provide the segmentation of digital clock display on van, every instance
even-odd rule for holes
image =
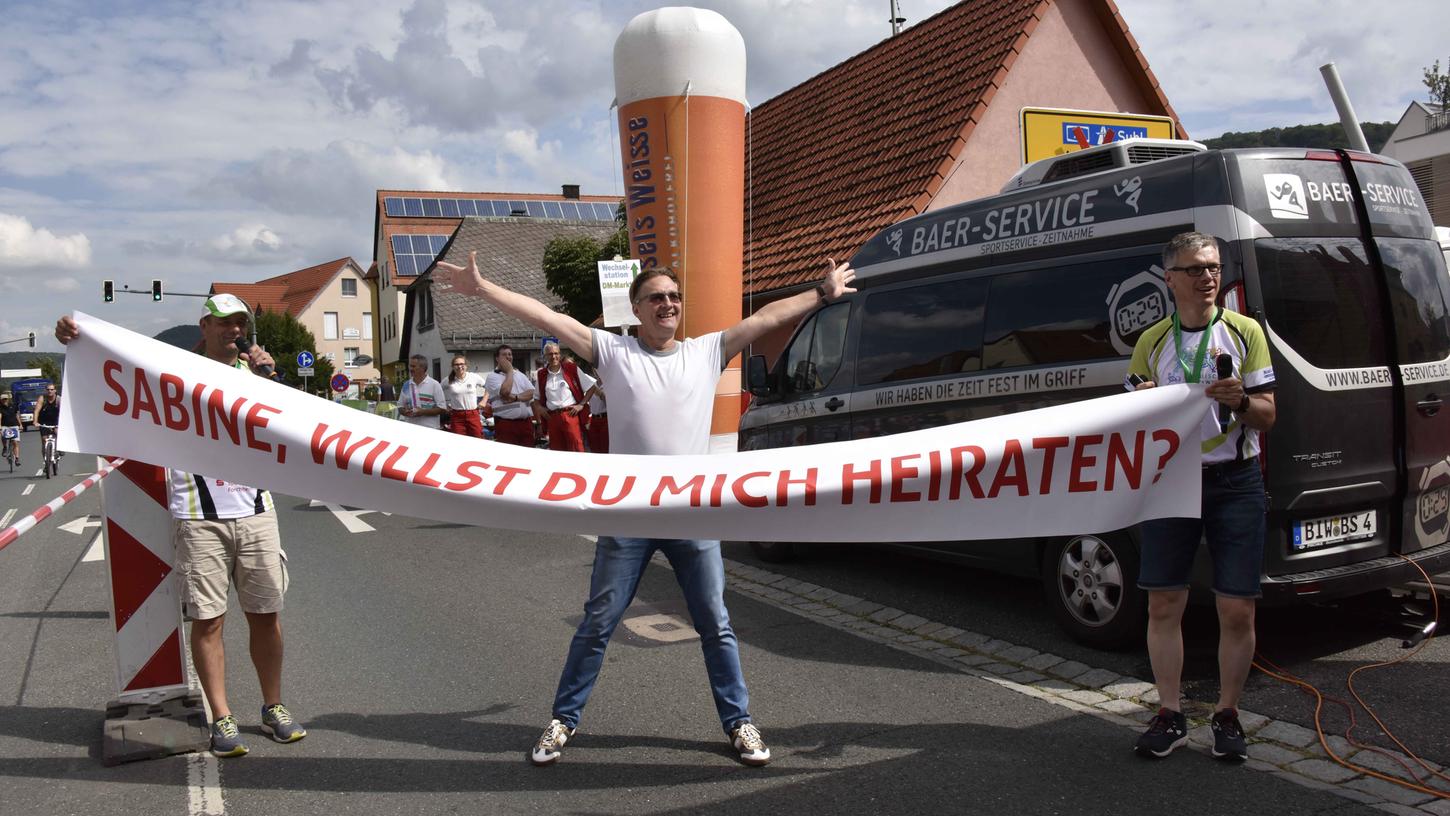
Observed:
[[[1160,292],[1155,289],[1148,289],[1144,296],[1119,308],[1115,315],[1116,329],[1121,336],[1127,336],[1151,325],[1161,319],[1166,313],[1164,298]]]

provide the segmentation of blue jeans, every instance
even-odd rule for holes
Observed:
[[[572,640],[555,697],[553,716],[572,729],[577,727],[579,717],[599,674],[608,641],[634,597],[646,566],[656,550],[663,551],[675,572],[696,632],[700,637],[709,681],[720,720],[727,734],[738,724],[750,721],[748,694],[740,665],[738,645],[723,598],[725,580],[719,541],[598,537],[590,589],[584,616]]]
[[[1218,595],[1236,598],[1258,598],[1262,595],[1260,586],[1266,525],[1266,497],[1258,462],[1253,459],[1204,467],[1202,474],[1202,518],[1166,518],[1143,521],[1139,527],[1142,543],[1138,587],[1147,590],[1179,590],[1188,589],[1196,552],[1201,540],[1208,544],[1214,570],[1213,590]]]

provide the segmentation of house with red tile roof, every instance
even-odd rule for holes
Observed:
[[[230,293],[242,298],[255,312],[289,313],[313,333],[317,346],[313,351],[317,357],[330,359],[337,371],[356,381],[376,381],[380,373],[374,364],[359,365],[354,362],[360,356],[374,357],[374,316],[376,295],[374,283],[352,258],[346,257],[252,283],[218,282],[212,283],[209,294]]]
[[[1020,167],[1022,107],[1045,107],[1177,117],[1113,0],[968,0],[923,21],[759,105],[750,112],[748,128],[751,176],[747,181],[747,234],[744,312],[815,285],[829,257],[845,260],[881,229],[914,215],[996,193]],[[754,352],[774,357],[789,336],[784,333],[757,343]]]
[[[612,227],[620,200],[617,196],[580,195],[579,185],[565,184],[559,194],[393,190],[376,190],[373,263],[377,270],[378,307],[376,312],[377,338],[374,355],[382,369],[397,379],[406,375],[406,362],[400,355],[404,335],[406,290],[428,269],[466,217],[501,218],[561,225],[567,222],[585,222]]]

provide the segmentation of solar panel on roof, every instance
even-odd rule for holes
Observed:
[[[445,198],[440,200],[441,213],[445,217],[459,217],[458,200]]]
[[[473,199],[458,199],[457,204],[460,217],[469,217],[476,215],[474,203]]]
[[[385,209],[385,215],[394,217],[403,216],[405,212],[402,198],[396,197],[389,197],[384,199]]]
[[[492,200],[493,215],[499,217],[508,217],[511,212],[511,208],[509,202],[501,200]]]
[[[530,216],[541,218],[545,216],[544,209],[542,202],[534,200],[531,200],[527,202],[526,201],[527,211]]]
[[[431,246],[431,252],[435,257],[446,246],[449,236],[445,235],[428,235]]]
[[[423,215],[422,202],[420,198],[408,198],[404,200],[406,215],[412,217],[420,217]]]
[[[560,205],[562,213],[562,217],[566,219],[578,220],[580,217],[577,205],[573,202],[561,202]]]
[[[422,201],[423,213],[425,217],[441,217],[441,207],[438,199],[434,198],[424,198]]]
[[[563,217],[562,210],[559,202],[549,201],[544,201],[543,206],[547,218],[559,219]]]
[[[604,221],[613,221],[615,218],[615,207],[609,204],[600,202],[594,202],[593,207],[595,211],[596,219]]]
[[[508,215],[521,214],[527,214],[527,209],[525,203],[521,201],[509,201],[509,211]]]

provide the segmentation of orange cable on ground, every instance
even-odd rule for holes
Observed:
[[[1309,682],[1295,676],[1257,653],[1252,665],[1265,674],[1286,683],[1299,687],[1315,695],[1314,722],[1320,744],[1330,759],[1347,769],[1442,799],[1450,800],[1450,790],[1427,787],[1429,783],[1413,770],[1409,764],[1378,747],[1359,743],[1350,736],[1355,726],[1354,709],[1343,701],[1325,695]],[[1349,711],[1350,725],[1344,736],[1351,745],[1383,755],[1399,763],[1415,781],[1411,782],[1358,765],[1336,754],[1328,744],[1321,718],[1324,703],[1326,699],[1344,706]],[[1450,782],[1450,776],[1436,769],[1416,754],[1394,735],[1353,686],[1354,677],[1361,671],[1389,666],[1408,660],[1423,649],[1434,637],[1433,631],[1412,650],[1394,660],[1378,662],[1357,668],[1349,674],[1346,683],[1353,697],[1388,737],[1422,768],[1434,777]],[[1439,616],[1438,596],[1431,590],[1432,622],[1438,624]],[[1427,583],[1432,583],[1429,576],[1420,565],[1400,554],[1401,559],[1415,567],[1424,577]]]

